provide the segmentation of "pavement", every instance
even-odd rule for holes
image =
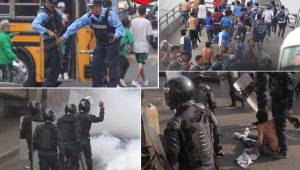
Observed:
[[[215,96],[217,107],[215,111],[216,118],[217,118],[220,124],[220,128],[223,136],[221,140],[222,145],[224,149],[225,156],[217,160],[218,164],[222,170],[237,170],[242,169],[237,166],[234,161],[242,152],[244,148],[240,141],[233,138],[233,133],[236,132],[244,133],[246,127],[250,127],[252,134],[255,131],[251,125],[252,122],[256,121],[255,113],[248,104],[243,108],[238,102],[237,107],[228,107],[232,104],[228,92],[229,92],[227,83],[222,84],[222,86],[218,83],[210,81],[204,82],[209,85],[213,90]],[[263,156],[247,169],[254,170],[281,170],[285,169],[298,170],[300,166],[299,160],[300,154],[300,133],[299,129],[293,129],[291,125],[288,123],[287,133],[289,145],[288,148],[289,150],[287,159],[276,160],[272,160],[271,158]],[[145,90],[145,97],[149,102],[153,104],[157,107],[159,111],[160,125],[160,131],[162,135],[167,123],[173,115],[173,114],[166,105],[162,102],[163,100],[161,90]],[[295,114],[298,118],[300,116],[299,111],[300,107],[294,107]],[[300,105],[300,101],[298,98],[295,102],[295,106]],[[161,78],[162,83],[166,78]],[[270,114],[269,118],[273,117]]]

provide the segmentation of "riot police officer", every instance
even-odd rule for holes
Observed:
[[[232,103],[231,106],[231,107],[235,107],[236,105],[236,101],[242,102],[241,103],[241,104],[243,108],[245,104],[245,100],[243,96],[238,94],[235,88],[234,87],[234,83],[237,79],[238,75],[237,76],[233,75],[236,73],[232,72],[228,72],[227,74],[227,78],[229,86],[229,94],[231,98]]]
[[[76,116],[77,112],[77,108],[75,104],[67,104],[65,108],[65,115],[58,119],[58,124],[57,122],[58,127],[61,132],[62,136],[63,146],[65,155],[60,155],[60,160],[64,165],[69,167],[70,170],[77,170],[79,169],[80,149],[81,136],[80,125],[78,120]]]
[[[265,119],[268,119],[267,112],[267,98],[266,91],[269,84],[270,90],[272,114],[275,120],[276,131],[278,138],[280,149],[279,156],[284,158],[287,157],[287,153],[288,149],[287,147],[286,128],[286,118],[292,116],[293,105],[294,99],[294,78],[292,73],[284,72],[276,72],[272,73],[256,73],[257,90],[256,93],[257,94],[258,110],[257,115],[261,114],[265,115]]]
[[[44,0],[44,4],[39,11],[38,14],[32,23],[32,28],[37,31],[44,40],[45,67],[45,80],[43,86],[46,87],[54,87],[59,86],[60,83],[57,80],[61,69],[59,48],[56,44],[56,38],[60,36],[60,34],[63,23],[67,21],[67,16],[59,10],[55,8],[57,0]]]
[[[168,122],[167,127],[164,132],[166,145],[165,146],[166,155],[170,165],[174,168],[178,161],[179,164],[179,170],[215,170],[216,168],[214,161],[213,138],[212,128],[214,119],[212,114],[210,112],[204,105],[194,102],[192,98],[192,94],[194,91],[194,85],[192,81],[186,77],[181,76],[168,80],[164,85],[164,94],[166,103],[171,110],[176,110],[175,116]],[[201,135],[194,135],[196,134],[203,134]]]
[[[89,4],[91,11],[75,21],[70,25],[65,33],[58,39],[57,44],[61,43],[72,35],[76,33],[79,29],[85,26],[90,25],[94,32],[97,40],[96,47],[94,51],[92,65],[92,87],[99,87],[104,86],[104,77],[107,70],[107,65],[109,70],[109,83],[106,85],[109,87],[116,87],[119,81],[118,74],[118,66],[119,58],[118,56],[120,44],[120,37],[123,35],[124,29],[115,10],[111,9],[110,7],[106,8],[103,7],[103,0],[91,0]]]
[[[28,104],[29,114],[26,116],[24,118],[22,122],[20,133],[20,138],[22,139],[26,139],[27,145],[28,145],[29,155],[30,165],[31,163],[31,170],[32,168],[32,122],[42,122],[42,119],[40,114],[41,112],[41,103],[37,101],[33,101]]]
[[[208,108],[214,113],[214,109],[216,108],[216,103],[212,89],[208,85],[203,83],[202,78],[200,73],[195,73],[190,73],[184,74],[188,77],[193,81],[195,88],[193,95],[193,100],[197,103],[203,104],[204,106]],[[221,133],[217,123],[217,120],[213,121],[215,123],[213,127],[214,141],[214,147],[215,155],[218,156],[224,156],[224,154],[222,151],[222,147],[220,141],[221,143],[220,137],[221,139]]]
[[[58,129],[53,123],[54,122],[56,118],[56,114],[50,109],[46,109],[42,116],[45,123],[37,127],[34,132],[33,139],[33,151],[38,150],[38,154],[39,160],[40,170],[58,170],[61,168],[59,163],[58,160],[58,149],[56,148],[59,148],[59,152],[63,155],[64,155],[63,151],[61,134],[60,133]]]
[[[92,160],[92,155],[90,141],[89,136],[90,138],[90,134],[89,132],[91,128],[91,124],[94,123],[102,122],[104,119],[104,104],[101,100],[99,103],[100,110],[99,115],[98,117],[94,115],[89,114],[91,108],[91,104],[89,100],[85,98],[81,100],[78,107],[79,111],[78,119],[80,124],[81,130],[81,148],[85,157],[88,170],[92,170],[93,169],[92,166],[93,165]]]

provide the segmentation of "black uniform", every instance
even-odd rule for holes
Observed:
[[[102,122],[104,119],[104,108],[103,108],[100,110],[99,117],[97,117],[94,115],[92,115],[84,113],[79,113],[78,118],[80,124],[81,130],[81,148],[84,154],[86,161],[87,167],[88,165],[88,170],[92,170],[92,155],[90,141],[90,134],[89,132],[91,128],[91,124],[93,123]]]
[[[257,99],[259,111],[259,114],[267,114],[266,109],[267,111],[267,97],[266,92],[269,81],[270,92],[272,105],[272,116],[274,117],[275,121],[277,135],[281,152],[287,153],[287,139],[285,134],[286,130],[286,114],[287,110],[293,109],[294,95],[294,79],[293,74],[285,72],[280,73],[257,73],[256,77],[257,87],[258,85],[257,92]]]
[[[42,122],[42,121],[41,117],[39,113],[34,113],[36,114],[31,114],[24,117],[21,127],[20,136],[21,139],[26,139],[28,147],[29,153],[29,159],[32,167],[32,122]]]
[[[242,95],[240,95],[237,93],[235,87],[234,89],[234,85],[235,79],[233,78],[233,74],[232,72],[228,72],[227,74],[227,78],[229,86],[230,91],[229,92],[230,98],[231,96],[232,106],[236,106],[236,100],[240,102],[241,102],[242,105],[244,105],[244,102],[245,100]]]
[[[59,152],[63,155],[64,155],[63,151],[62,140],[61,135],[57,127],[51,123],[45,123],[45,124],[38,126],[34,132],[33,139],[33,150],[38,150],[38,151],[40,170],[59,170],[62,168],[61,167],[58,160],[58,152],[57,147],[59,148]]]
[[[164,133],[166,145],[165,151],[168,159],[171,165],[173,166],[179,161],[179,170],[215,170],[216,168],[214,162],[213,136],[212,131],[213,121],[212,114],[201,104],[195,104],[191,101],[188,105],[178,108],[175,116],[168,124],[166,129]],[[197,133],[202,135],[199,136],[198,137]]]
[[[68,158],[69,162],[70,170],[77,170],[79,169],[80,149],[81,133],[80,129],[80,125],[75,115],[71,114],[66,114],[59,119],[57,124],[62,134],[63,143],[64,151],[65,155],[62,155],[61,156],[61,162],[64,162],[63,157],[64,156]]]

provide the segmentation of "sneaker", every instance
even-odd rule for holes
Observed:
[[[58,80],[60,81],[63,80],[62,74],[59,74]]]
[[[149,86],[149,80],[145,79],[147,80],[144,80],[144,86]]]
[[[134,81],[133,82],[132,80],[131,85],[138,88],[142,86],[138,83],[139,82]]]
[[[123,87],[127,87],[126,83],[124,79],[120,79],[119,82],[119,84]]]
[[[24,169],[30,169],[30,166],[24,165],[26,166],[23,166]]]
[[[69,78],[69,76],[67,72],[66,71],[63,75],[64,80],[68,80]]]
[[[279,158],[283,158],[284,159],[288,158],[288,156],[287,151],[280,151],[278,154]]]

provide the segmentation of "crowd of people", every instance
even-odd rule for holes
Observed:
[[[69,14],[70,4],[62,0],[58,1],[50,0],[44,0],[36,16],[32,23],[32,28],[40,34],[44,42],[45,66],[45,80],[43,84],[44,87],[56,87],[60,85],[62,80],[68,80],[72,74],[72,64],[75,59],[71,54],[71,50],[75,40],[73,35],[81,28],[85,26],[89,26],[93,29],[97,41],[97,45],[93,52],[92,73],[92,87],[121,87],[132,86],[137,87],[149,85],[149,81],[144,74],[144,66],[147,61],[150,48],[150,45],[155,45],[155,40],[151,40],[153,33],[152,24],[149,18],[153,17],[155,14],[143,5],[138,6],[134,17],[127,14],[121,18],[112,4],[111,0],[90,0],[86,1],[88,12],[73,22]],[[0,79],[4,81],[12,81],[12,73],[14,61],[18,61],[16,51],[13,50],[12,37],[18,33],[11,33],[9,27],[9,20],[3,19],[0,24],[1,42],[0,47],[0,62],[1,68],[0,73],[4,73],[2,77],[0,74]],[[135,73],[131,80],[130,85],[126,85],[125,76],[130,65],[128,55],[134,53],[138,65]],[[143,85],[138,82],[142,78]]]
[[[174,71],[177,70],[187,71],[220,70],[269,70],[273,69],[272,63],[271,59],[262,55],[261,52],[265,40],[269,40],[273,32],[275,36],[284,38],[285,30],[289,22],[289,15],[284,5],[280,6],[273,1],[269,4],[260,4],[253,0],[247,2],[237,0],[230,5],[228,4],[227,0],[220,1],[214,1],[214,12],[209,11],[207,6],[204,0],[186,0],[180,4],[180,8],[182,17],[182,21],[185,26],[180,32],[181,36],[179,46],[174,46],[166,39],[161,42],[160,49],[160,65],[162,69]],[[201,43],[202,48],[199,54],[193,55],[193,50],[198,50],[199,46],[197,42]],[[206,43],[199,37],[204,34],[205,29],[207,37]]]

